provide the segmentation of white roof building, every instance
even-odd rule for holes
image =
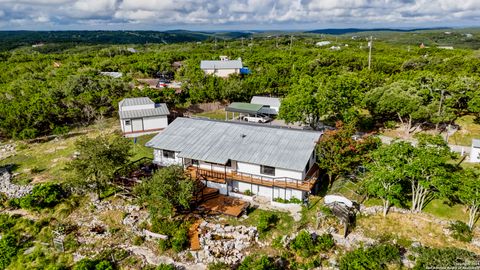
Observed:
[[[168,123],[167,115],[169,115],[169,111],[165,103],[155,104],[149,97],[141,97],[137,98],[126,98],[119,102],[119,115],[122,132],[125,136],[132,137],[138,136],[151,133],[155,133],[167,127]]]

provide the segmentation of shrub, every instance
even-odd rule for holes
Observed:
[[[289,203],[296,204],[301,204],[303,203],[302,200],[299,199],[295,197],[291,197],[293,198],[290,198]]]
[[[18,244],[16,236],[13,234],[9,233],[2,236],[0,240],[0,269],[5,269],[10,263],[16,255],[20,247]]]
[[[432,268],[441,269],[447,269],[452,267],[456,267],[461,266],[466,268],[464,269],[469,269],[468,266],[477,266],[477,262],[480,260],[480,256],[479,256],[474,253],[469,251],[451,247],[441,249],[437,248],[420,247],[413,250],[417,255],[415,267],[412,269],[434,269]]]
[[[27,209],[33,209],[37,210],[49,207],[52,207],[60,203],[63,198],[65,193],[61,185],[52,183],[47,183],[45,184],[36,185],[33,189],[31,193],[25,196],[20,199],[20,207]]]
[[[304,230],[302,230],[293,240],[290,244],[290,248],[302,257],[309,257],[313,255],[317,252],[330,250],[334,245],[334,241],[332,235],[328,234],[324,234],[314,239],[310,233]]]
[[[161,251],[165,251],[171,248],[171,244],[169,240],[160,239],[158,242],[159,247]]]
[[[159,265],[154,269],[157,270],[174,270],[176,269],[175,266],[174,266],[170,264],[163,264],[163,263]]]
[[[340,260],[340,269],[356,269],[360,270],[379,269],[387,269],[387,264],[400,262],[400,250],[396,246],[389,244],[381,244],[376,246],[365,248],[361,247],[345,254]]]
[[[228,270],[231,268],[228,265],[222,262],[218,262],[216,263],[211,263],[209,264],[207,269],[210,270]]]
[[[250,196],[254,195],[252,191],[250,190],[246,190],[242,193],[245,195]]]
[[[86,258],[81,260],[74,265],[73,270],[111,270],[115,269],[115,265],[109,261],[107,260],[94,260]]]
[[[278,217],[276,214],[268,212],[262,212],[259,217],[257,228],[260,233],[264,233],[269,230],[276,225],[277,221],[278,221]]]
[[[449,227],[449,228],[452,232],[452,236],[453,238],[463,242],[469,242],[471,241],[473,237],[473,233],[471,229],[469,228],[467,224],[461,221],[454,221]]]
[[[143,238],[145,237],[139,236],[138,235],[134,237],[132,243],[133,241],[133,244],[138,246],[139,245],[143,244],[145,239]]]
[[[173,236],[171,243],[172,248],[175,252],[179,252],[184,250],[187,248],[189,241],[189,239],[187,231],[185,228],[179,228],[181,229],[177,229],[177,230]]]
[[[275,266],[272,259],[265,255],[258,256],[252,255],[245,257],[244,259],[238,268],[238,270],[272,270],[279,269],[279,268]]]

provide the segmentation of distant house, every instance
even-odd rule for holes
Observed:
[[[228,60],[228,58],[224,56],[220,58],[224,60],[202,60],[200,64],[200,68],[208,75],[213,75],[221,77],[227,77],[232,74],[240,74],[243,67],[242,61],[240,58],[236,60]]]
[[[480,162],[480,139],[473,139],[470,153],[470,162],[475,163],[476,163]]]
[[[325,46],[331,44],[331,42],[329,41],[320,41],[318,42],[314,45],[321,47],[321,46]]]
[[[300,130],[234,122],[219,121],[195,118],[180,118],[175,119],[166,129],[147,142],[146,146],[153,148],[154,156],[154,163],[163,166],[175,164],[183,166],[188,173],[195,179],[202,181],[208,187],[218,189],[221,194],[237,197],[245,196],[241,194],[254,194],[272,201],[277,198],[288,200],[294,198],[302,200],[307,198],[309,193],[316,187],[319,170],[315,162],[316,158],[315,147],[322,134],[321,132]]]
[[[100,72],[101,75],[108,76],[114,78],[120,78],[124,75],[120,72]]]
[[[260,112],[263,113],[272,115],[276,115],[279,113],[279,109],[281,104],[281,100],[279,98],[273,97],[253,96],[250,103],[253,104],[263,105],[263,107]]]
[[[168,126],[168,121],[167,116],[169,115],[169,111],[165,103],[155,104],[149,97],[141,97],[139,98],[126,98],[119,102],[119,115],[121,127],[124,136],[130,137],[134,137],[146,134],[158,132]]]
[[[137,50],[133,48],[129,47],[128,49],[127,47],[127,51],[131,52],[132,53],[137,53]]]

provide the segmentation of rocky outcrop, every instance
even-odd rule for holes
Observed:
[[[222,262],[231,265],[241,262],[245,255],[244,253],[247,248],[257,243],[258,243],[258,233],[256,227],[236,226],[226,226],[219,224],[204,222],[199,225],[200,242],[203,249],[197,252],[192,252],[197,262],[205,263]]]
[[[0,169],[0,193],[4,193],[8,198],[19,198],[24,196],[28,194],[32,191],[33,187],[32,185],[17,185],[11,182],[12,178],[12,175],[7,169],[3,168],[5,169]]]
[[[16,150],[15,144],[2,144],[4,145],[0,145],[0,160],[4,159],[10,156],[15,154]]]

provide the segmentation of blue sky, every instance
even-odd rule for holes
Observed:
[[[201,30],[288,30],[353,27],[359,28],[394,27],[412,28],[417,27],[436,27],[440,26],[459,27],[480,26],[480,0],[216,0],[50,0],[0,0],[0,30],[161,30],[178,29]]]

